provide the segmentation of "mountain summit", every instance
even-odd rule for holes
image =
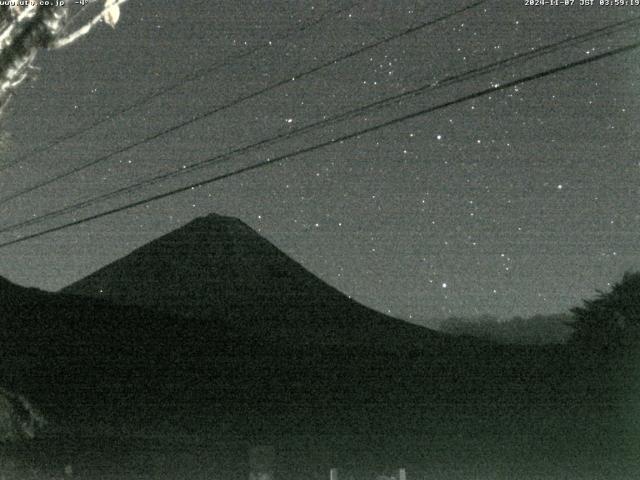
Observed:
[[[209,329],[224,329],[226,333],[260,341],[282,341],[293,344],[316,343],[327,344],[422,343],[442,337],[437,333],[379,313],[356,302],[318,278],[238,219],[213,214],[195,220],[135,250],[126,256],[63,289],[63,293],[102,298],[117,304],[139,306],[185,317],[208,321]]]

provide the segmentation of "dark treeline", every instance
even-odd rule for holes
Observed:
[[[573,321],[573,316],[569,314],[556,314],[554,315],[537,315],[526,318],[516,316],[509,319],[503,319],[490,315],[483,315],[476,317],[450,317],[440,321],[438,329],[444,332],[456,335],[467,335],[502,344],[525,344],[536,345],[565,343],[571,335],[572,329],[568,324]]]

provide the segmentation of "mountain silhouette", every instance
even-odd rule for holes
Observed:
[[[425,392],[445,391],[458,381],[458,373],[446,368],[451,378],[447,383],[441,373],[425,378],[424,365],[435,368],[449,360],[441,355],[448,352],[457,359],[463,353],[449,337],[433,336],[427,332],[425,337],[420,337],[421,329],[381,315],[346,299],[350,311],[373,318],[354,317],[357,329],[376,328],[376,335],[419,332],[412,339],[424,338],[419,351],[396,343],[375,344],[365,343],[338,344],[281,342],[259,342],[253,337],[242,338],[240,330],[220,333],[220,323],[166,313],[137,306],[113,304],[108,300],[20,287],[0,277],[0,386],[24,395],[43,411],[45,417],[61,428],[80,428],[84,425],[128,425],[135,429],[163,430],[164,423],[198,428],[203,417],[216,429],[259,433],[263,428],[296,429],[338,428],[350,418],[354,409],[385,399],[391,402],[391,414],[399,411],[398,403],[402,397],[410,404],[417,398],[424,400]],[[316,339],[333,338],[355,331],[338,327],[327,314],[315,318],[326,322]],[[368,424],[368,413],[363,410],[353,420]]]
[[[295,442],[316,435],[343,449],[334,439],[359,438],[390,439],[387,447],[373,445],[369,451],[382,452],[394,447],[401,456],[414,447],[413,458],[423,458],[425,442],[414,442],[414,435],[427,435],[429,442],[439,441],[437,455],[449,450],[452,464],[472,451],[474,468],[486,461],[488,448],[499,460],[512,443],[511,459],[521,459],[534,452],[545,465],[550,451],[559,451],[558,463],[568,452],[573,463],[577,452],[582,452],[585,463],[593,457],[591,445],[619,446],[621,465],[638,435],[621,436],[616,423],[618,406],[633,404],[628,383],[635,361],[620,368],[586,372],[582,353],[563,346],[505,346],[445,335],[395,319],[360,305],[313,275],[239,220],[213,215],[194,221],[146,245],[56,294],[19,286],[0,277],[0,386],[23,395],[42,411],[54,432],[44,432],[43,441],[68,435],[73,446],[81,436],[67,432],[101,432],[120,441],[121,432],[149,433],[153,443],[159,434],[171,439],[176,431],[220,438],[260,441],[291,435]],[[618,370],[621,381],[613,383],[610,372]]]
[[[541,439],[549,437],[540,416],[551,408],[560,420],[569,416],[578,401],[586,405],[601,405],[594,400],[606,398],[606,381],[584,377],[583,366],[565,347],[503,346],[437,335],[369,310],[325,285],[274,248],[268,263],[254,269],[261,274],[274,263],[299,273],[313,293],[299,289],[300,295],[326,295],[315,300],[310,311],[298,295],[289,303],[311,314],[317,332],[303,336],[303,341],[319,343],[298,343],[294,335],[303,335],[312,321],[292,315],[288,328],[280,328],[273,311],[233,326],[240,316],[222,320],[198,317],[206,311],[215,313],[216,304],[198,304],[184,316],[133,305],[115,305],[109,299],[48,292],[18,286],[0,277],[0,386],[25,395],[55,427],[86,432],[96,428],[130,429],[135,432],[171,432],[175,429],[261,438],[275,433],[388,434],[392,431],[404,435],[415,430],[434,432],[434,428],[447,438],[453,428],[464,430],[470,439],[485,421],[525,431],[536,425]],[[213,224],[221,230],[229,228],[209,218],[191,224],[140,249],[125,258],[144,267],[147,247],[164,253],[166,275],[149,284],[154,286],[175,276],[185,288],[211,271],[199,269],[194,272],[170,271],[177,254],[168,238],[187,250],[195,231],[207,240]],[[283,336],[265,335],[266,340],[284,338],[285,342],[257,341],[250,320]],[[410,346],[393,342],[394,338],[421,340]],[[230,223],[252,238],[256,235],[234,221]],[[326,339],[346,339],[354,343],[326,343]],[[198,241],[200,255],[212,245]],[[142,268],[136,281],[145,285]],[[256,252],[247,261],[262,259]],[[276,303],[264,304],[278,312]],[[111,291],[106,283],[101,294]],[[550,436],[563,438],[564,433]]]
[[[256,405],[256,415],[265,416],[265,409],[278,410],[284,401],[303,406],[300,415],[312,419],[328,405],[366,404],[381,391],[405,391],[395,384],[423,385],[421,370],[418,381],[397,379],[398,366],[409,372],[416,347],[434,359],[444,351],[458,351],[458,340],[385,315],[361,305],[319,279],[237,219],[212,215],[196,220],[145,245],[58,293],[18,286],[0,277],[0,377],[6,387],[25,394],[46,410],[75,423],[84,421],[68,418],[82,412],[83,418],[133,419],[145,412],[156,412],[158,420],[187,410],[218,419],[220,411],[244,419],[248,405]]]
[[[122,412],[130,402],[121,400],[139,394],[148,399],[150,392],[158,391],[175,376],[173,369],[194,352],[204,351],[203,341],[194,327],[185,324],[185,320],[135,307],[116,306],[104,300],[84,298],[22,287],[0,277],[0,380],[3,387],[25,394],[49,414],[53,412],[65,416],[112,409],[111,405],[123,405]],[[207,348],[215,350],[217,338],[209,338]]]
[[[296,344],[422,344],[442,340],[448,336],[381,314],[356,302],[318,278],[238,219],[213,214],[195,220],[135,250],[131,253],[63,289],[62,293],[105,299],[120,305],[133,305],[193,319],[206,320],[208,330],[262,342],[280,342]]]

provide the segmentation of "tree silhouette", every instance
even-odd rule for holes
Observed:
[[[574,329],[570,339],[570,343],[602,351],[614,351],[621,347],[640,344],[640,272],[626,272],[621,282],[614,284],[609,292],[598,291],[598,295],[595,299],[585,300],[583,306],[571,309],[575,320],[568,324]]]

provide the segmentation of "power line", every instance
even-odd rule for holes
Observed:
[[[588,64],[613,56],[632,51],[640,48],[640,41],[635,43],[620,47],[601,54],[592,56],[557,67],[530,75],[493,87],[484,89],[435,106],[423,109],[343,136],[308,147],[301,148],[293,152],[247,166],[181,187],[102,212],[84,218],[28,235],[24,237],[0,243],[0,248],[2,248],[51,233],[59,231],[146,204],[238,175],[255,170],[335,144],[339,143],[407,121],[411,120],[448,107],[522,84],[556,74],[569,69]]]
[[[272,47],[272,42],[283,40],[309,29],[321,23],[330,17],[336,17],[356,7],[361,2],[352,2],[349,6],[330,12],[326,12],[316,19],[276,36],[271,40],[236,56],[230,56],[221,61],[210,66],[196,71],[181,80],[161,89],[144,96],[135,102],[120,109],[111,112],[102,118],[70,133],[57,137],[43,147],[31,151],[0,167],[0,173],[32,157],[47,151],[60,144],[84,134],[117,117],[129,112],[150,102],[155,99],[202,78],[218,70],[229,66],[243,59]],[[81,9],[75,16],[82,11]]]
[[[545,55],[555,50],[559,47],[564,47],[575,44],[581,43],[587,40],[600,37],[605,33],[609,35],[632,27],[640,22],[640,15],[629,19],[613,23],[597,29],[591,30],[587,32],[523,52],[513,56],[484,66],[469,70],[465,75],[452,75],[432,84],[434,85],[449,85],[464,80],[475,75],[487,73],[492,70],[497,66],[504,66],[518,61],[524,58],[530,59]]]
[[[468,6],[428,22],[424,22],[418,25],[404,30],[385,39],[377,41],[356,50],[297,74],[274,83],[262,89],[236,99],[228,103],[197,115],[188,120],[165,129],[119,149],[104,155],[49,179],[42,181],[22,190],[4,197],[0,199],[0,207],[12,200],[54,183],[109,159],[116,155],[120,154],[209,117],[217,113],[228,109],[278,88],[311,75],[317,72],[384,44],[410,34],[474,8],[488,0],[480,0]]]
[[[491,72],[505,65],[510,65],[519,61],[526,61],[587,39],[591,39],[612,31],[631,27],[630,23],[640,21],[640,16],[633,19],[614,23],[610,25],[530,50],[509,57],[468,71],[446,77],[439,81],[430,83],[408,91],[388,97],[281,134],[205,159],[183,168],[160,174],[101,195],[66,206],[60,209],[48,212],[40,216],[5,226],[0,228],[0,233],[4,233],[28,226],[39,224],[45,221],[95,204],[164,180],[182,175],[198,169],[221,163],[239,154],[243,153],[314,130],[352,118],[374,109],[379,109],[391,103],[397,103],[403,99],[416,96]]]

